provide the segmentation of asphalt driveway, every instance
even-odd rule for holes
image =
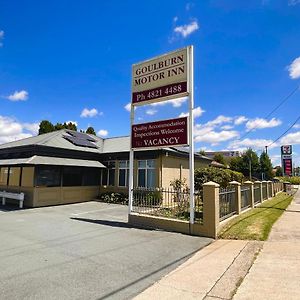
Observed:
[[[65,299],[130,299],[171,271],[201,248],[210,243],[211,239],[190,236],[169,232],[132,228],[127,225],[127,207],[96,202],[90,202],[77,204],[31,209],[9,211],[3,210],[0,206],[0,299]]]

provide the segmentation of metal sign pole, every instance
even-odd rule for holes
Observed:
[[[193,46],[189,46],[189,81],[189,170],[190,192],[190,224],[194,224],[194,212],[195,208],[194,193],[194,119],[193,115],[194,103],[194,73],[193,50]]]
[[[129,201],[128,208],[128,212],[130,215],[132,211],[133,201],[133,176],[134,170],[133,172],[134,164],[134,152],[132,148],[132,126],[134,122],[134,107],[132,103],[131,104],[130,126],[130,145],[129,164],[129,178],[128,189]]]

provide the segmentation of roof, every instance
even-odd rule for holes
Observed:
[[[48,165],[69,166],[94,167],[95,168],[106,168],[103,164],[97,161],[85,160],[78,159],[60,158],[54,157],[40,156],[34,155],[34,156],[27,158],[12,159],[8,159],[0,160],[0,166],[13,165]]]
[[[52,147],[65,149],[81,151],[99,153],[99,149],[101,152],[103,148],[103,139],[94,135],[86,134],[97,141],[94,144],[99,148],[90,148],[81,146],[77,146],[73,144],[64,138],[64,136],[70,136],[69,131],[64,129],[62,130],[56,131],[20,140],[0,145],[0,150],[3,149],[35,145]]]
[[[102,154],[111,153],[130,152],[130,136],[126,136],[109,138],[104,139],[90,134],[85,134],[96,141],[92,143],[94,143],[98,148],[93,148],[75,145],[63,137],[71,137],[72,131],[65,129],[61,130],[52,132],[8,143],[0,145],[0,150],[18,147],[29,146],[35,145],[51,147],[63,149],[81,151],[91,153],[97,153]],[[181,153],[186,155],[190,152],[188,147],[167,147],[162,150],[177,153]],[[195,157],[202,159],[212,161],[212,159],[195,152]],[[146,150],[145,148],[140,150]]]

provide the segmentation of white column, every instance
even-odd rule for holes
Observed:
[[[133,198],[133,180],[134,170],[133,172],[134,164],[134,152],[132,148],[132,126],[134,122],[134,107],[131,102],[131,106],[130,125],[130,144],[129,163],[129,174],[128,193],[129,200],[128,207],[128,213],[130,214],[132,210]]]
[[[190,223],[193,224],[194,222],[194,210],[195,206],[194,197],[194,120],[193,116],[194,102],[194,76],[193,53],[193,46],[189,46],[188,51],[189,49],[189,56],[188,54],[189,64],[189,76],[188,80],[189,94],[189,170],[190,192]]]

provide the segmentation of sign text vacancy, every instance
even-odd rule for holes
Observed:
[[[164,100],[172,99],[188,95],[188,89],[187,82],[188,78],[187,57],[187,48],[186,48],[137,64],[133,65],[132,73],[132,104],[136,104],[148,102],[156,102]]]
[[[148,123],[132,125],[132,148],[161,148],[171,146],[188,145],[187,130],[187,117],[182,117],[184,118],[179,118]]]

